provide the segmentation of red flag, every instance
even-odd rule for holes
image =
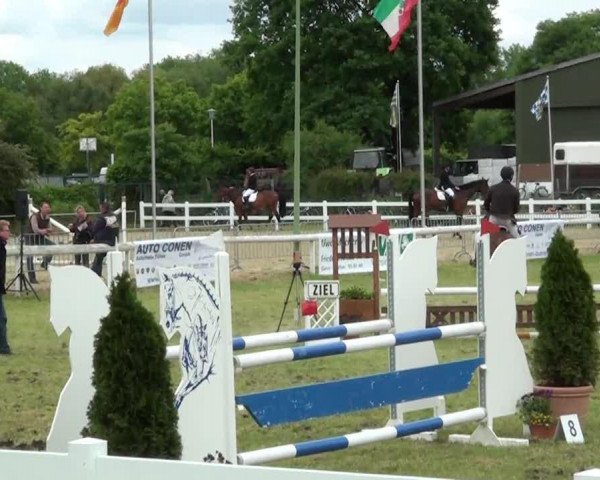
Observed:
[[[389,236],[390,232],[389,226],[389,222],[385,220],[383,220],[376,225],[370,228],[370,231],[374,233],[386,236]]]
[[[398,31],[391,40],[389,51],[392,52],[396,49],[404,32],[409,26],[411,22],[411,15],[413,10],[418,4],[420,0],[405,0],[404,6],[399,16],[399,29]]]
[[[486,218],[481,219],[481,235],[497,233],[501,231],[501,228],[497,225],[491,222]]]
[[[123,14],[125,8],[128,4],[128,0],[117,0],[117,3],[108,21],[104,30],[104,33],[107,37],[118,30]]]
[[[316,315],[317,315],[318,311],[318,304],[316,300],[304,300],[301,304],[301,311],[303,316]]]

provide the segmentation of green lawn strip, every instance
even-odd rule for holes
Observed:
[[[586,444],[571,448],[562,443],[536,443],[527,448],[488,448],[466,445],[452,445],[442,441],[449,433],[444,431],[434,443],[395,440],[351,449],[346,451],[287,461],[277,464],[302,468],[476,479],[563,479],[580,470],[599,465],[597,453],[600,447],[600,402],[595,392],[585,433]],[[16,355],[0,358],[0,381],[3,388],[0,397],[0,441],[2,445],[36,446],[35,442],[43,442],[48,433],[60,392],[69,375],[68,332],[57,337],[49,321],[49,295],[43,292],[41,303],[31,296],[22,298],[7,297],[6,303],[9,319],[9,340]],[[383,372],[387,367],[387,351],[376,351],[277,365],[243,372],[236,377],[236,390],[241,393]],[[270,429],[260,428],[243,412],[238,412],[238,449],[243,451],[331,436],[384,426],[389,415],[386,407],[352,414],[285,425]],[[278,324],[292,272],[244,281],[233,280],[232,285],[234,332],[239,335],[274,331]],[[439,269],[439,286],[475,285],[475,270],[463,263],[443,263]],[[476,354],[476,342],[472,339],[451,339],[436,343],[440,361],[467,358]],[[449,412],[477,405],[477,386],[475,381],[467,391],[446,398]],[[515,416],[496,421],[496,432],[502,436],[520,437],[522,426]],[[139,290],[140,299],[154,314],[158,313],[158,289]],[[599,256],[590,256],[582,258],[594,282],[600,283]],[[342,288],[356,284],[370,289],[370,275],[342,276]],[[296,302],[293,291],[281,329],[296,328],[291,314]],[[529,284],[538,284],[541,261],[528,262]],[[439,297],[448,304],[475,303],[475,296]],[[469,433],[476,427],[473,423],[451,428],[449,432]],[[407,420],[430,416],[430,411],[407,415]],[[179,382],[179,367],[173,362],[173,384]],[[534,301],[529,295],[518,302]],[[305,274],[304,279],[321,278]]]

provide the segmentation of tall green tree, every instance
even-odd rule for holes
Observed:
[[[157,177],[159,181],[171,184],[179,179],[192,179],[196,172],[193,167],[194,147],[198,137],[199,126],[205,114],[200,100],[194,90],[182,81],[170,82],[159,74],[155,80],[155,114],[157,165]],[[112,181],[123,182],[150,182],[151,164],[148,88],[148,77],[140,77],[123,88],[107,111],[106,118],[106,129],[112,143],[115,147],[116,159],[115,165],[108,172]]]
[[[43,173],[53,171],[56,165],[57,160],[56,147],[57,149],[56,139],[44,130],[40,111],[35,101],[24,94],[12,92],[0,87],[0,110],[2,114],[0,118],[0,139],[8,143],[25,146],[32,157],[39,172]]]
[[[12,145],[0,140],[0,214],[14,214],[14,201],[17,188],[23,187],[31,178],[34,171],[32,159],[23,147]]]
[[[396,79],[400,80],[404,114],[403,125],[405,145],[414,146],[417,142],[417,69],[415,29],[414,22],[403,38],[399,49],[392,55],[387,50],[389,39],[374,18],[364,11],[360,2],[341,2],[334,0],[302,0],[302,101],[303,123],[311,127],[318,118],[339,129],[359,133],[365,142],[379,144],[389,137],[389,103]],[[294,36],[294,2],[290,0],[275,2],[267,0],[238,0],[233,7],[233,27],[235,39],[224,46],[231,64],[247,67],[251,95],[249,102],[255,118],[254,129],[248,132],[252,141],[266,144],[279,142],[285,132],[293,128]],[[425,91],[427,103],[471,87],[487,69],[497,61],[497,46],[496,21],[493,12],[498,0],[447,0],[443,2],[423,2],[424,59]],[[366,3],[367,8],[374,7],[376,0]]]
[[[112,145],[107,134],[102,112],[89,113],[82,113],[76,118],[69,119],[58,127],[60,142],[60,160],[59,162],[62,173],[66,174],[74,172],[83,172],[87,171],[86,158],[86,153],[79,150],[79,142],[81,138],[96,138],[97,150],[89,153],[91,173],[98,173],[101,167],[107,165],[113,149]]]
[[[571,13],[558,21],[546,20],[537,25],[537,31],[530,49],[530,53],[536,68],[563,62],[600,51],[600,8],[586,12],[578,13]]]

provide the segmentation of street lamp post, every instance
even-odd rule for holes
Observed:
[[[208,110],[208,111],[210,122],[211,142],[211,148],[214,148],[214,121],[216,110],[212,108]]]

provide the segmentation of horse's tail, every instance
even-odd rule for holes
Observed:
[[[281,219],[282,218],[286,216],[286,211],[287,197],[283,191],[279,190],[277,191],[278,197],[278,211]]]
[[[415,213],[413,197],[413,192],[409,191],[407,195],[408,195],[408,217],[409,223],[414,217],[415,219]]]

